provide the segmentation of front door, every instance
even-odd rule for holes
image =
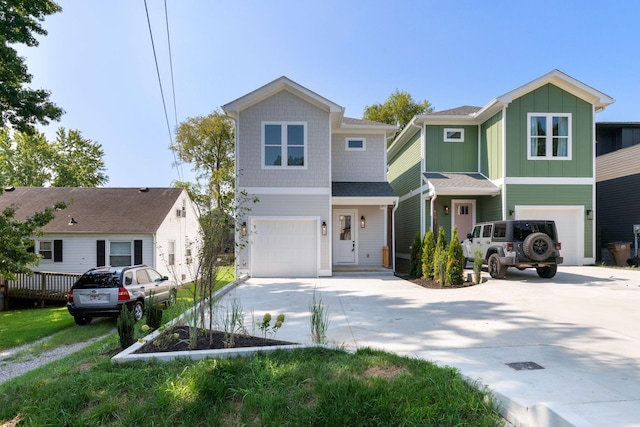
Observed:
[[[460,241],[466,240],[467,235],[472,232],[475,222],[474,207],[475,203],[471,200],[452,200],[453,212],[453,226],[458,227],[458,236]]]
[[[356,263],[356,250],[357,216],[355,211],[347,210],[334,210],[334,234],[333,238],[334,246],[334,263],[339,264]]]

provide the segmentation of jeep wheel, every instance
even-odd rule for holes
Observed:
[[[553,240],[545,233],[535,232],[526,237],[523,243],[523,250],[526,256],[531,259],[537,261],[543,261],[553,254]]]
[[[507,267],[500,262],[499,256],[496,252],[489,257],[488,262],[488,270],[491,277],[495,279],[502,279],[506,276]]]
[[[540,278],[550,278],[554,277],[557,271],[557,265],[549,265],[551,266],[540,267],[536,267],[536,270]]]

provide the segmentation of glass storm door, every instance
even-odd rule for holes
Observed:
[[[356,213],[353,211],[335,211],[334,223],[338,227],[334,226],[335,233],[334,236],[334,255],[335,263],[355,263],[356,259],[356,234],[357,230]]]

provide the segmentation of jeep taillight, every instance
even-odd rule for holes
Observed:
[[[73,289],[70,289],[67,295],[67,301],[71,303],[73,302]]]
[[[512,242],[508,242],[506,245],[506,249],[508,252],[512,252],[514,249],[514,244]]]
[[[127,289],[123,287],[120,287],[118,290],[118,300],[121,301],[126,301],[130,300],[130,295]]]
[[[561,244],[562,243],[559,242],[555,243],[555,249],[559,251],[560,249],[561,251]]]

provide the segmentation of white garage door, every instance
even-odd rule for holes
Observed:
[[[516,206],[516,219],[547,219],[555,221],[559,239],[562,246],[561,253],[564,259],[563,265],[582,265],[584,256],[584,227],[583,206],[551,207],[532,207]]]
[[[257,219],[252,221],[251,248],[251,276],[256,277],[317,277],[318,262],[317,247],[318,230],[316,219],[274,220],[263,220]]]

